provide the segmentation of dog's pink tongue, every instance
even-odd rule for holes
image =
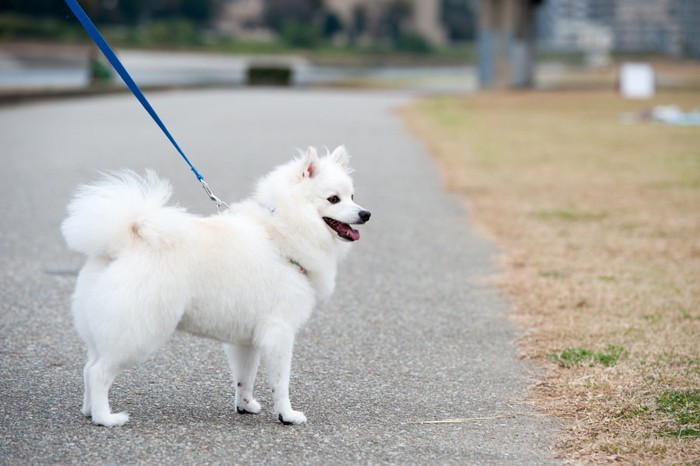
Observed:
[[[351,241],[356,241],[360,239],[360,232],[350,227],[348,233],[349,238],[353,240]]]
[[[360,234],[358,230],[353,229],[350,225],[343,223],[339,225],[338,231],[341,236],[346,239],[352,241],[356,241],[360,239]]]

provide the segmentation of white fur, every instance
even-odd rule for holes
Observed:
[[[273,395],[274,411],[284,423],[298,424],[307,421],[303,413],[292,410],[288,392],[293,343],[298,329],[309,317],[317,301],[329,297],[334,287],[338,262],[347,254],[349,244],[322,220],[326,216],[348,224],[363,223],[360,214],[369,214],[352,201],[353,189],[348,167],[349,156],[342,146],[321,159],[311,147],[304,156],[279,167],[260,180],[253,198],[234,205],[220,216],[200,217],[167,205],[172,187],[149,170],[144,178],[128,170],[107,174],[100,182],[79,188],[61,228],[69,248],[87,254],[87,261],[79,275],[72,301],[72,310],[77,331],[87,346],[87,363],[84,370],[85,391],[82,412],[98,425],[119,426],[128,421],[127,413],[112,413],[107,399],[110,386],[121,371],[149,357],[178,330],[224,342],[236,389],[236,406],[239,412],[258,413],[262,409],[252,393],[259,360],[265,362]],[[327,200],[334,195],[342,200],[334,204]]]

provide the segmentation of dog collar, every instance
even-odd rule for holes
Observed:
[[[292,258],[288,258],[289,262],[290,263],[296,266],[302,274],[307,275],[308,273],[307,269],[304,268],[299,262]]]

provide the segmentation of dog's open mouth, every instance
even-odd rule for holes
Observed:
[[[360,239],[360,234],[358,230],[353,229],[350,225],[328,217],[323,217],[323,219],[329,227],[333,230],[342,238],[348,241],[356,241]]]

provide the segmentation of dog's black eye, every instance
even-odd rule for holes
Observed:
[[[336,204],[340,202],[340,198],[338,196],[334,195],[332,196],[331,196],[326,200],[332,204]]]

